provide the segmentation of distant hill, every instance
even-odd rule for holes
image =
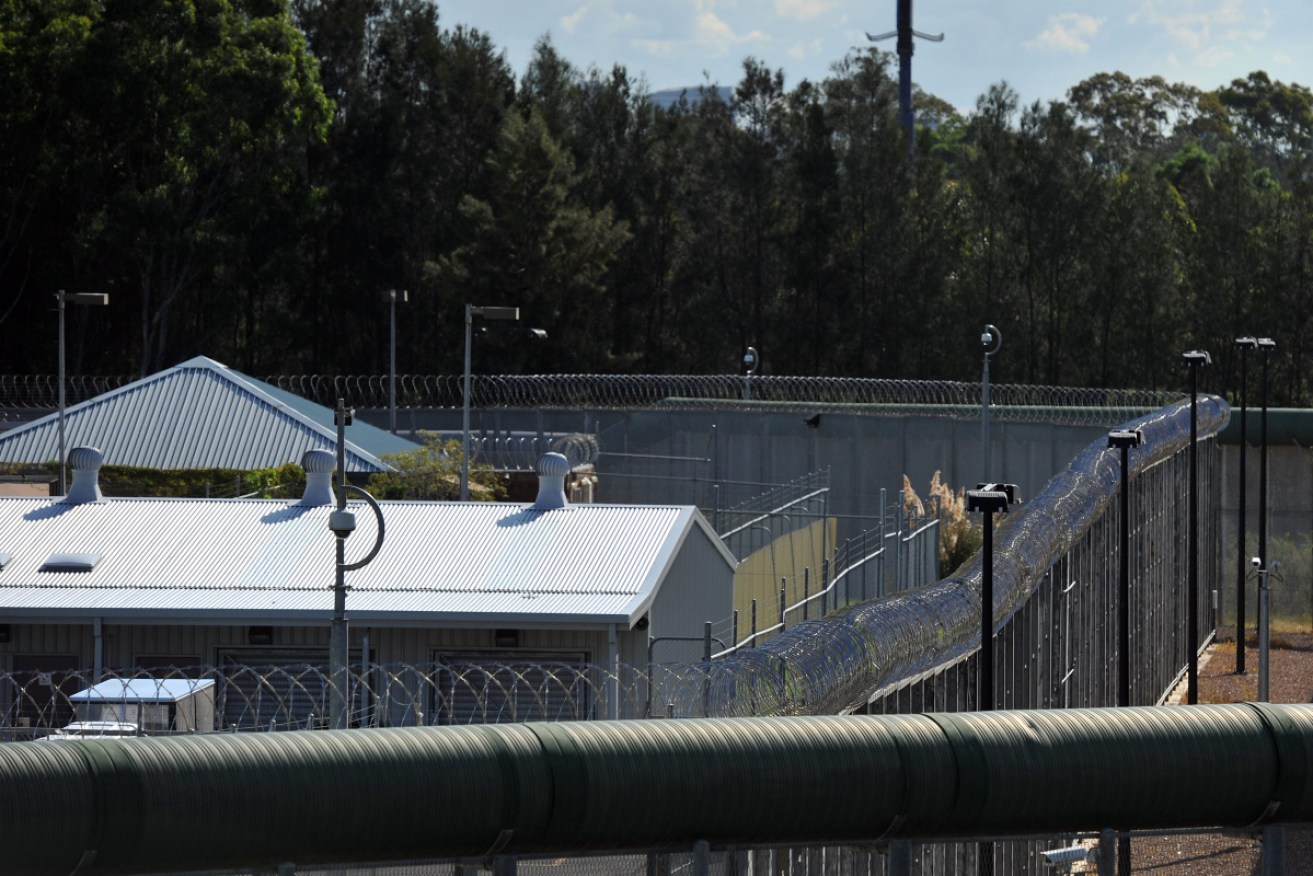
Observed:
[[[682,95],[686,97],[690,105],[696,104],[701,98],[701,89],[697,86],[666,89],[654,92],[650,96],[651,102],[667,110],[679,101]],[[721,99],[727,102],[732,98],[733,88],[728,86],[719,86],[713,89]]]

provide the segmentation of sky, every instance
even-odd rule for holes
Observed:
[[[1306,0],[1080,0],[913,0],[913,29],[946,37],[942,43],[917,40],[912,77],[922,87],[967,112],[991,84],[1006,80],[1026,103],[1064,98],[1067,89],[1095,73],[1121,70],[1134,78],[1155,75],[1211,90],[1258,69],[1281,81],[1313,85],[1313,4]],[[851,48],[870,46],[865,35],[895,30],[896,0],[480,0],[437,0],[442,26],[468,25],[485,32],[504,53],[516,74],[523,74],[537,39],[548,34],[559,52],[577,68],[625,66],[634,77],[642,75],[651,91],[712,83],[732,86],[739,81],[743,60],[750,56],[784,72],[788,88],[805,79],[820,81]],[[893,39],[877,44],[892,53]]]

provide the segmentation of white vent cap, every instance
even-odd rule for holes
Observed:
[[[105,500],[99,486],[98,474],[103,462],[103,454],[99,449],[88,446],[80,446],[72,449],[68,456],[68,463],[72,471],[72,482],[67,494],[61,501],[67,504],[82,504],[103,503]]]
[[[563,454],[550,452],[540,457],[535,467],[539,476],[539,490],[537,498],[532,507],[536,510],[552,510],[566,507],[568,503],[564,489],[564,478],[570,471],[570,463]]]
[[[332,485],[332,476],[336,466],[336,457],[331,451],[324,449],[311,449],[303,455],[301,465],[306,474],[306,490],[298,505],[314,507],[337,504]]]

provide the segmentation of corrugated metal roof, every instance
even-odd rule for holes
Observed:
[[[215,685],[214,679],[198,679],[176,678],[165,679],[147,678],[121,679],[109,679],[71,695],[68,699],[72,702],[114,702],[153,703],[176,702]]]
[[[223,468],[241,470],[271,467],[299,461],[306,449],[335,447],[334,411],[235,371],[203,355],[65,409],[66,448],[89,445],[102,449],[107,464],[164,469]],[[57,412],[0,434],[0,462],[41,463],[58,456],[58,417]],[[346,428],[348,471],[375,472],[388,469],[378,456],[417,449],[415,444],[358,420]]]
[[[334,537],[327,527],[332,506],[303,507],[281,500],[115,499],[99,504],[70,505],[46,499],[0,498],[0,549],[13,555],[0,573],[0,611],[9,616],[114,617],[146,614],[163,618],[239,622],[256,620],[321,621],[330,617],[335,569]],[[375,561],[347,575],[349,617],[398,625],[489,621],[551,624],[567,622],[633,623],[648,606],[682,543],[695,532],[719,546],[719,541],[694,507],[578,505],[546,512],[508,503],[382,502],[387,538]],[[54,551],[99,552],[102,558],[91,573],[39,572],[40,565]],[[363,556],[373,544],[377,525],[367,505],[353,504],[359,528],[347,541],[347,562]],[[734,561],[722,548],[729,587]]]

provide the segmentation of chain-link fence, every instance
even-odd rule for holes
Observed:
[[[335,865],[299,865],[289,862],[277,868],[187,872],[176,876],[505,876],[724,876],[905,876],[909,874],[981,873],[982,852],[989,854],[995,874],[1110,874],[1116,872],[1119,842],[1127,842],[1131,872],[1164,876],[1255,876],[1261,872],[1274,875],[1307,873],[1307,853],[1313,845],[1313,825],[1297,824],[1266,830],[1187,830],[1086,833],[1022,839],[999,837],[954,841],[872,841],[868,844],[725,847],[662,848],[635,852],[453,859],[418,862]],[[1284,868],[1263,860],[1265,845],[1270,859],[1275,845]]]
[[[660,407],[695,408],[709,403],[748,402],[759,408],[806,405],[813,410],[853,405],[905,407],[936,408],[945,415],[975,416],[981,407],[981,384],[973,382],[830,377],[705,375],[472,375],[471,404],[475,407],[622,409]],[[1180,399],[1180,392],[997,384],[990,387],[992,409],[996,417],[1050,422],[1112,424]],[[264,381],[329,407],[342,397],[351,407],[388,408],[390,403],[388,375],[270,375]],[[404,408],[459,408],[462,404],[462,375],[397,375],[396,404]],[[58,378],[52,375],[0,375],[0,408],[54,408],[58,402]],[[66,400],[70,405],[129,383],[136,377],[73,375],[66,382]]]

